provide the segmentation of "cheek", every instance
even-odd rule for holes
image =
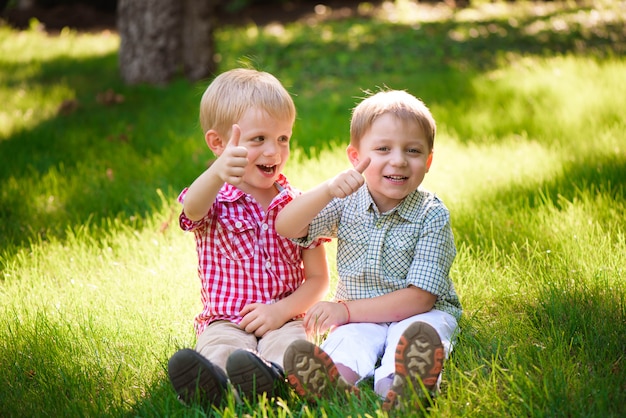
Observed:
[[[423,171],[428,168],[427,167],[426,161],[421,159],[416,159],[410,163],[411,168],[416,171]]]
[[[384,166],[388,164],[387,160],[380,156],[370,156],[370,163],[366,170],[379,170],[383,168]]]
[[[375,175],[380,174],[383,168],[384,164],[381,164],[381,161],[376,159],[371,159],[370,163],[363,173],[363,175],[368,181],[368,173],[372,176],[377,176]]]

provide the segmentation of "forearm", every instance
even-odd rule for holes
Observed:
[[[184,199],[183,208],[185,214],[190,220],[195,221],[203,218],[207,213],[224,183],[213,171],[213,166],[202,173],[189,187]]]
[[[307,192],[297,197],[283,208],[277,216],[275,227],[279,234],[288,238],[299,238],[307,235],[309,225],[315,217],[332,199],[328,189],[328,182],[324,182]]]
[[[350,322],[369,322],[373,323],[386,322],[396,322],[418,314],[430,311],[433,307],[437,297],[430,293],[416,287],[411,286],[388,294],[373,298],[350,301],[346,303],[350,312]]]

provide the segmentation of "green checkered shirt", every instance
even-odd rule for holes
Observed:
[[[380,214],[365,184],[360,190],[344,199],[334,198],[311,223],[308,236],[296,241],[301,245],[307,245],[319,237],[337,238],[337,266],[339,277],[335,298],[339,300],[351,300],[376,297],[413,285],[438,296],[434,308],[449,313],[459,319],[463,310],[448,273],[456,255],[456,251],[448,210],[440,199],[432,193],[418,189],[406,197],[400,205],[388,212]]]

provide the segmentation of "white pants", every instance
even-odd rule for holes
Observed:
[[[383,323],[352,323],[343,325],[334,329],[320,347],[333,359],[334,364],[342,364],[348,367],[358,374],[361,380],[374,375],[374,387],[379,380],[393,375],[395,369],[394,356],[396,347],[401,335],[408,326],[415,322],[425,322],[432,326],[438,333],[443,343],[446,359],[452,349],[457,323],[456,319],[448,313],[438,310],[431,311],[413,316],[399,322]],[[381,358],[380,366],[376,369],[376,362]]]

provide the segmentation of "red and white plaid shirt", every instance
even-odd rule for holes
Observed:
[[[223,186],[206,216],[195,222],[188,219],[183,212],[179,219],[180,227],[186,231],[193,231],[195,235],[203,310],[195,319],[195,329],[198,337],[209,323],[218,320],[227,320],[238,323],[242,320],[238,312],[246,305],[252,303],[272,303],[289,296],[305,281],[302,259],[302,247],[276,233],[274,224],[278,212],[293,199],[295,192],[281,173],[276,185],[281,192],[272,200],[266,214],[254,198],[228,183]],[[186,194],[186,188],[177,199],[182,203]],[[326,240],[318,240],[307,248],[313,248]]]

